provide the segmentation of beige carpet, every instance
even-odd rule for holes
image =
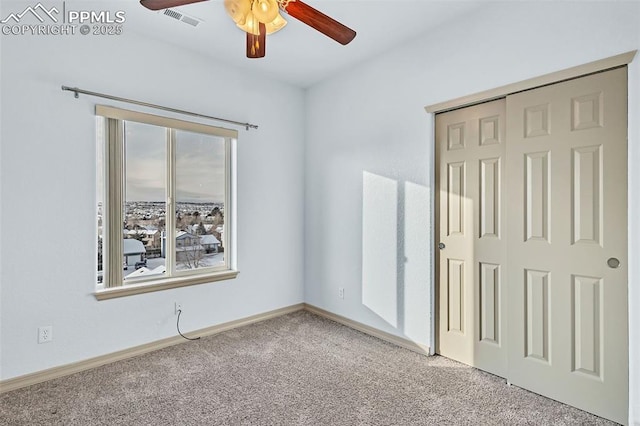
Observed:
[[[425,357],[387,343],[309,313],[301,311],[271,320],[179,345],[142,356],[0,395],[0,424],[7,425],[440,425],[451,424],[560,425],[613,424],[595,416],[506,384],[502,379],[441,357]]]

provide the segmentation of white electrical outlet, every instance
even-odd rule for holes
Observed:
[[[53,339],[53,335],[52,326],[45,326],[43,327],[39,327],[38,330],[38,342],[39,344],[51,342]]]
[[[340,299],[344,299],[344,289],[345,288],[341,287],[340,286],[338,294]]]
[[[179,311],[182,311],[182,304],[179,302],[174,302],[174,307],[175,307],[174,311],[175,315],[178,315]]]

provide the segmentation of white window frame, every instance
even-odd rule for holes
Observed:
[[[236,175],[236,144],[238,132],[234,130],[102,105],[96,105],[96,115],[98,119],[98,133],[103,139],[102,145],[104,194],[103,205],[103,282],[97,284],[95,296],[99,300],[212,282],[235,278],[238,273],[236,265]],[[166,252],[174,256],[176,247],[175,236],[175,213],[176,208],[175,197],[175,162],[176,130],[205,134],[225,138],[225,181],[224,222],[225,230],[222,243],[225,249],[223,265],[192,270],[178,271],[174,269],[174,264],[167,257],[166,274],[160,278],[133,279],[125,283],[122,265],[123,254],[122,231],[125,182],[123,178],[124,160],[124,121],[141,123],[166,128],[167,158],[166,233]]]

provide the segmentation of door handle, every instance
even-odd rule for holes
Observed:
[[[446,248],[446,245],[443,243],[441,241],[438,245],[438,247],[441,251],[442,250]]]
[[[620,265],[620,260],[614,257],[612,257],[607,260],[607,264],[610,268],[615,269],[619,267]]]

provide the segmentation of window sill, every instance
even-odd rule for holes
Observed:
[[[102,290],[97,290],[94,294],[97,300],[105,300],[122,297],[176,288],[231,279],[235,279],[239,272],[234,270],[227,270],[225,271],[212,273],[210,274],[176,278],[164,279],[155,281],[110,288]]]

